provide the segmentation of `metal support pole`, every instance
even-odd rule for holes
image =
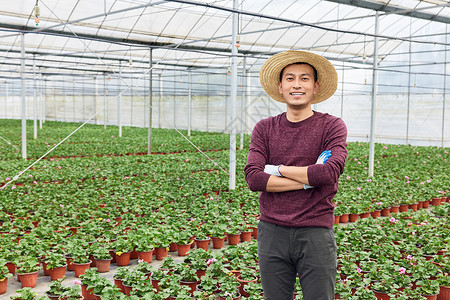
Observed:
[[[344,105],[344,84],[345,66],[345,62],[343,61],[342,69],[342,73],[341,90],[341,97],[340,118],[343,119]]]
[[[188,70],[188,134],[189,138],[191,135],[191,131],[192,105],[192,77],[191,70]]]
[[[39,96],[40,102],[39,100],[40,105],[39,122],[39,128],[42,129],[43,127],[43,122],[45,122],[46,110],[46,97],[45,99],[46,93],[46,81],[41,72],[39,75],[40,81],[39,79],[40,85],[40,92]]]
[[[25,78],[25,54],[24,37],[24,33],[20,33],[21,37],[21,118],[22,118],[21,122],[22,130],[22,158],[25,159],[27,158],[27,140],[26,119],[26,96],[25,91],[26,93]]]
[[[38,100],[37,93],[37,88],[36,71],[36,67],[35,56],[33,56],[33,122],[34,136],[33,134],[34,139],[37,139],[37,109],[38,111],[37,104]]]
[[[106,72],[104,75],[104,92],[103,96],[104,114],[104,129],[106,129],[107,125],[107,111],[108,113],[107,104],[107,96],[108,92],[107,85],[106,76]]]
[[[205,76],[207,76],[207,83],[206,81],[207,88],[206,105],[206,129],[207,133],[209,130],[209,79],[210,75],[209,73]]]
[[[445,135],[445,121],[446,101],[446,88],[447,68],[447,38],[448,34],[447,31],[448,27],[446,26],[449,24],[445,24],[446,28],[445,42],[446,46],[445,45],[444,68],[444,74],[443,78],[444,82],[443,89],[444,87],[443,100],[442,119],[442,128],[441,147],[444,147]]]
[[[407,146],[409,143],[409,132],[410,112],[411,92],[411,63],[412,58],[411,57],[412,49],[412,44],[413,43],[409,42],[409,57],[408,76],[408,92],[407,103],[406,130],[406,137],[405,142]],[[412,31],[411,26],[412,26],[410,21],[410,38],[412,34],[411,31]]]
[[[119,137],[122,137],[122,122],[121,118],[122,96],[121,87],[122,73],[121,60],[119,63],[119,71],[118,86],[119,90],[118,101],[118,112],[117,110],[118,115],[118,117],[117,115],[118,121]]]
[[[158,111],[158,128],[161,128],[161,108],[163,93],[163,89],[162,74],[160,74],[159,77],[159,88]]]
[[[152,72],[153,68],[152,55],[152,48],[150,48],[149,59],[149,68],[150,66],[149,75],[149,119],[148,138],[148,152],[149,156],[151,154],[152,138],[152,104],[152,96],[153,92],[152,87]]]
[[[244,108],[246,101],[246,92],[247,88],[245,83],[246,81],[247,76],[246,65],[246,57],[244,57],[243,62],[243,70],[242,75],[243,73],[242,80],[242,88],[243,86],[241,97],[241,110],[240,108],[241,114],[241,118],[240,126],[241,124],[240,131],[240,150],[244,149],[243,148],[244,138],[244,125],[245,127],[244,120]]]
[[[233,13],[232,22],[232,42],[231,73],[231,86],[230,109],[230,152],[229,165],[229,189],[231,190],[235,189],[236,173],[236,133],[235,110],[235,106],[237,95],[237,61],[236,63],[237,49],[236,45],[237,37],[238,26],[237,17],[238,17],[237,13]],[[237,0],[233,0],[233,9],[237,9]]]
[[[375,149],[374,144],[375,146],[376,113],[376,109],[378,77],[378,45],[379,23],[379,13],[377,10],[375,21],[375,36],[374,45],[373,68],[373,72],[372,95],[371,118],[370,138],[369,161],[369,175],[370,177],[374,176],[374,153]]]

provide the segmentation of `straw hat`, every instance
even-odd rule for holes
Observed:
[[[274,100],[285,103],[286,102],[279,90],[278,85],[281,72],[286,66],[295,63],[302,62],[310,64],[316,68],[319,85],[318,93],[313,96],[312,104],[318,103],[326,100],[334,94],[337,88],[337,73],[333,65],[328,60],[321,56],[310,52],[289,50],[274,55],[265,61],[260,71],[260,82],[266,93]]]

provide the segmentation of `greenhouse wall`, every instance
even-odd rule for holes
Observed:
[[[385,94],[377,96],[376,128],[376,141],[381,143],[443,146],[448,147],[450,143],[450,105],[446,106],[444,115],[443,95],[439,97],[435,94],[419,94],[415,95],[399,94]],[[37,96],[37,118],[42,119],[69,122],[84,122],[90,118],[92,124],[118,125],[118,96],[72,95],[57,95],[49,93],[45,97],[45,106],[42,105],[44,97]],[[313,107],[317,111],[326,112],[344,119],[348,128],[348,140],[368,142],[371,118],[371,95],[351,95],[343,97],[343,103],[340,97],[334,96],[330,99]],[[229,97],[217,96],[192,95],[191,130],[229,132],[230,124],[228,117]],[[239,95],[236,106],[237,132],[250,133],[253,127],[260,119],[285,111],[284,104],[273,101],[263,92],[259,91],[251,95],[246,106]],[[152,127],[188,129],[188,96],[168,95],[161,97],[154,95]],[[121,125],[126,126],[147,127],[149,120],[148,96],[121,96]],[[17,95],[6,97],[0,95],[0,118],[21,119],[21,98]],[[27,119],[34,119],[34,107],[33,95],[26,97]]]

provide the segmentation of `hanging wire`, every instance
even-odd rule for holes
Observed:
[[[20,149],[11,143],[7,140],[1,136],[0,135],[0,139],[7,143],[9,145],[14,148],[18,151],[20,151]]]

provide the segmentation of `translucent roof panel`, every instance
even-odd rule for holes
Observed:
[[[120,60],[125,65],[130,59],[137,65],[147,68],[151,47],[154,62],[160,70],[164,68],[228,68],[231,60],[233,11],[237,16],[240,41],[238,63],[242,65],[244,55],[249,65],[257,68],[268,55],[289,49],[314,51],[334,60],[358,63],[371,62],[374,50],[376,9],[379,13],[379,42],[378,49],[382,66],[394,65],[389,62],[398,62],[400,53],[408,52],[410,43],[412,51],[431,51],[435,56],[412,55],[417,64],[430,64],[429,56],[442,62],[447,26],[450,21],[450,3],[440,0],[392,0],[388,1],[370,0],[347,1],[343,0],[238,0],[234,10],[232,0],[205,1],[119,0],[92,1],[86,0],[17,0],[14,5],[3,6],[0,12],[0,64],[4,64],[18,72],[20,67],[21,31],[25,34],[25,54],[27,59],[37,58],[39,67],[53,72],[74,73],[116,72]],[[39,24],[35,23],[34,8],[37,2],[40,9]],[[9,73],[0,75],[6,77]]]

